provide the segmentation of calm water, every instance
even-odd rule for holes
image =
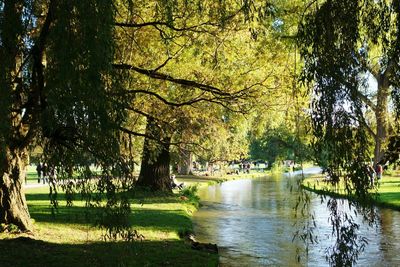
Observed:
[[[290,191],[288,185],[294,177],[269,177],[251,180],[237,180],[209,187],[199,192],[204,206],[194,215],[194,226],[197,239],[202,242],[217,243],[220,249],[220,260],[221,266],[329,266],[325,260],[325,249],[333,244],[330,237],[331,229],[328,222],[329,213],[326,207],[326,203],[322,203],[319,197],[313,194],[310,209],[316,216],[317,227],[315,233],[319,238],[319,244],[310,246],[308,256],[303,255],[299,263],[296,257],[296,251],[304,251],[305,245],[299,241],[292,242],[293,235],[296,230],[293,208],[297,198],[297,193]],[[357,266],[400,266],[400,212],[386,210],[377,210],[381,218],[379,224],[371,227],[362,222],[361,218],[356,218],[361,224],[360,234],[368,239],[368,244],[365,250],[360,256]],[[341,201],[343,210],[347,210],[347,202]]]

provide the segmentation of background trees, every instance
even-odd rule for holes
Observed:
[[[277,19],[270,6],[265,9],[261,3],[246,1],[239,3],[229,1],[223,2],[153,1],[144,3],[121,0],[115,1],[0,1],[0,77],[2,113],[1,130],[1,174],[3,178],[0,184],[1,222],[12,223],[27,231],[31,227],[21,185],[30,148],[43,146],[43,159],[53,166],[58,166],[60,177],[71,177],[74,170],[90,176],[87,166],[93,162],[101,166],[106,178],[120,165],[116,163],[122,155],[134,157],[124,163],[135,161],[140,154],[133,144],[144,144],[143,163],[139,184],[152,186],[156,189],[169,190],[168,168],[169,147],[173,145],[201,154],[210,160],[230,159],[244,152],[247,132],[251,126],[240,127],[244,114],[249,114],[253,107],[276,89],[277,77],[272,63],[283,54],[279,52],[280,43],[260,30],[263,23],[272,31],[282,31],[282,25],[276,24]],[[145,138],[139,141],[132,137]],[[228,140],[231,146],[223,145]]]
[[[397,94],[397,77],[396,72],[398,68],[398,1],[359,1],[350,3],[339,1],[324,1],[319,5],[315,3],[310,5],[303,22],[300,33],[300,44],[306,64],[304,79],[314,82],[312,86],[314,95],[313,108],[315,113],[313,117],[315,133],[321,140],[320,144],[330,151],[334,158],[342,158],[341,163],[354,161],[365,162],[373,158],[375,164],[384,160],[384,154],[389,136],[395,134],[395,130],[389,105],[391,96]],[[352,147],[355,153],[351,155],[341,149],[342,145]],[[372,140],[374,148],[372,157],[366,144]],[[344,144],[351,138],[353,144]],[[336,140],[334,146],[330,140]],[[357,148],[361,142],[365,145]]]
[[[281,64],[285,54],[278,49],[284,46],[266,34],[257,34],[247,20],[248,11],[243,10],[247,4],[229,3],[204,3],[196,5],[178,1],[169,7],[156,1],[146,4],[136,2],[135,7],[121,5],[117,24],[118,56],[114,68],[130,73],[130,79],[126,82],[127,110],[145,118],[147,122],[146,131],[136,131],[134,125],[125,125],[124,133],[135,136],[145,137],[141,171],[138,184],[161,190],[169,190],[168,158],[164,160],[157,157],[167,157],[160,151],[169,151],[171,143],[181,150],[196,152],[211,161],[239,158],[245,152],[247,129],[239,129],[238,118],[251,112],[254,107],[273,97],[277,99],[276,93],[279,89],[279,74],[273,63]],[[271,17],[264,19],[273,23],[275,18]],[[162,162],[163,168],[157,162]],[[276,27],[270,31],[277,31]]]

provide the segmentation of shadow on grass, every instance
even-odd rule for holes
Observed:
[[[130,217],[131,224],[134,229],[143,229],[163,231],[180,233],[190,230],[192,224],[190,219],[187,215],[185,211],[181,210],[148,209],[139,207],[140,208],[133,208]],[[81,206],[73,206],[71,207],[61,206],[52,214],[51,206],[48,204],[39,205],[38,203],[33,205],[28,205],[31,217],[37,222],[55,223],[78,224],[86,225],[95,223],[97,218],[100,218],[102,210],[101,208],[88,208]]]
[[[166,241],[122,242],[100,242],[80,244],[64,244],[45,242],[24,237],[20,237],[15,239],[6,239],[0,240],[0,265],[4,267],[35,266],[75,267],[86,266],[194,266],[218,266],[218,255],[212,254],[205,252],[193,250],[181,241]]]
[[[192,223],[189,217],[181,210],[171,210],[167,211],[163,210],[153,210],[139,209],[135,209],[132,216],[132,226],[134,229],[141,228],[147,228],[150,230],[169,231],[178,233],[186,231],[191,229]]]
[[[48,193],[26,193],[26,199],[28,202],[29,204],[29,201],[45,201],[50,200],[49,195]],[[57,199],[60,200],[65,200],[65,193],[62,193],[58,192],[57,195]],[[77,198],[77,200],[80,200],[80,198]]]
[[[124,192],[118,194],[127,194],[128,198],[131,199],[132,203],[145,204],[171,203],[178,203],[180,202],[178,194],[172,194],[160,193],[156,192],[154,193],[150,192],[134,191],[135,192],[128,193]],[[45,193],[27,192],[26,197],[29,205],[29,201],[49,201],[49,194]],[[65,194],[62,190],[57,193],[57,199],[61,201],[65,200]],[[75,201],[84,201],[80,193],[75,193],[74,198]]]
[[[89,224],[95,222],[96,214],[99,214],[100,210],[95,208],[77,207],[76,206],[70,207],[60,206],[58,209],[54,210],[54,214],[52,214],[52,209],[49,203],[48,205],[28,205],[29,211],[32,218],[37,222],[71,223],[74,224]]]

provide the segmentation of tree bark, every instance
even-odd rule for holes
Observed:
[[[0,20],[0,103],[1,110],[0,113],[0,223],[9,224],[14,224],[24,231],[31,230],[32,226],[22,185],[25,180],[25,170],[28,160],[26,137],[29,130],[29,126],[23,123],[24,114],[23,104],[26,94],[23,84],[23,71],[18,71],[21,67],[22,57],[21,45],[24,28],[22,21],[23,13],[24,1],[19,0],[17,1],[4,1],[2,9],[2,20]],[[25,113],[26,118],[30,117]]]
[[[383,159],[385,147],[388,135],[388,106],[389,88],[389,84],[388,79],[385,74],[378,82],[377,103],[375,112],[376,122],[375,148],[374,151],[374,164],[375,166]]]
[[[167,136],[168,137],[163,136],[161,129],[155,123],[154,119],[149,118],[146,127],[146,134],[158,139],[159,143],[149,138],[145,138],[143,149],[141,167],[139,177],[136,185],[149,188],[153,191],[157,191],[172,192],[172,189],[170,177],[170,152],[169,150],[171,137]]]
[[[14,149],[6,148],[6,152],[2,154],[0,169],[1,178],[0,183],[0,223],[11,224],[18,226],[21,230],[26,231],[32,230],[32,225],[25,197],[25,194],[22,186],[25,180],[26,170],[28,159],[27,151],[24,149]]]
[[[180,163],[179,174],[183,175],[187,175],[192,173],[191,172],[193,168],[193,159],[191,151],[189,151],[183,148],[180,152]]]

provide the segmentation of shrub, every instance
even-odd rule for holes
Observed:
[[[180,192],[180,196],[185,198],[180,198],[192,204],[198,208],[200,199],[197,194],[198,190],[198,187],[195,185],[191,185],[193,186],[184,187]]]

